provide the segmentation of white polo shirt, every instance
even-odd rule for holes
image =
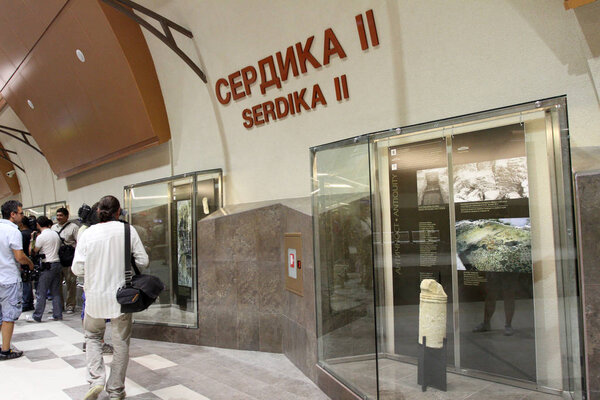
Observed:
[[[85,277],[84,290],[86,297],[86,313],[95,318],[116,318],[122,315],[120,305],[116,299],[117,290],[125,284],[124,237],[124,224],[117,221],[110,221],[89,226],[79,238],[72,266],[72,270],[75,275]],[[131,252],[138,267],[145,268],[149,262],[148,256],[136,230],[131,225]]]
[[[57,233],[52,230],[48,228],[47,229],[43,229],[40,235],[38,235],[35,241],[35,247],[39,253],[46,255],[42,262],[58,262],[60,261],[58,253],[60,247],[62,243]]]
[[[6,219],[0,219],[0,284],[6,285],[21,282],[20,266],[14,256],[13,250],[22,250],[22,236],[16,224]]]

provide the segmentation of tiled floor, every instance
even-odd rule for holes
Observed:
[[[282,354],[241,351],[132,339],[126,385],[127,399],[200,400],[276,400],[280,399],[301,400],[325,400],[329,399]],[[3,384],[0,398],[8,400],[31,400],[35,399],[54,400],[82,399],[88,388],[85,370],[85,354],[81,349],[83,337],[79,315],[65,315],[65,320],[39,323],[26,323],[23,315],[17,323],[12,345],[26,352],[23,358],[0,362],[0,378]],[[105,356],[105,362],[109,365],[113,356]],[[99,399],[108,399],[104,392]]]
[[[417,382],[417,366],[388,359],[381,359],[379,363],[380,400],[417,400],[421,399],[458,400],[496,400],[561,400],[560,396],[524,389],[451,373],[447,373],[447,390],[443,391],[430,387],[423,393]],[[373,396],[377,390],[375,364],[374,360],[363,361],[334,364],[330,368],[349,380],[355,382],[360,389]]]

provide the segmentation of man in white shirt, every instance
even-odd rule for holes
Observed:
[[[23,352],[9,348],[14,328],[14,324],[21,314],[22,308],[22,283],[20,269],[20,264],[27,265],[33,270],[33,264],[22,250],[22,237],[17,225],[23,217],[22,204],[14,199],[4,203],[1,207],[2,219],[0,219],[0,328],[2,339],[0,355],[0,361],[12,359],[22,356]]]
[[[63,244],[76,248],[78,232],[79,227],[74,223],[68,221],[69,217],[69,212],[66,208],[62,207],[56,210],[57,223],[52,226],[52,230],[59,233],[59,235],[65,243]],[[70,269],[71,265],[62,265],[62,276],[65,281],[67,292],[66,297],[63,302],[63,307],[67,314],[73,313],[75,311],[76,301],[76,293],[77,289],[76,282],[76,278]],[[62,299],[62,289],[59,293]]]
[[[52,297],[53,315],[48,320],[62,320],[62,302],[60,298],[61,284],[61,265],[59,260],[58,251],[61,245],[61,241],[57,233],[52,230],[52,221],[44,216],[40,216],[37,220],[37,227],[41,232],[38,236],[36,231],[32,233],[32,240],[30,244],[30,254],[34,254],[39,253],[44,256],[40,267],[41,273],[38,282],[38,286],[36,291],[37,299],[33,315],[27,317],[27,322],[41,322],[45,308],[46,302],[46,295],[49,288]]]
[[[121,211],[119,202],[114,196],[105,196],[100,201],[98,207],[99,223],[89,227],[79,239],[73,262],[72,270],[75,275],[85,277],[84,290],[86,297],[86,307],[84,319],[84,327],[86,342],[86,355],[88,378],[90,388],[84,399],[97,399],[106,384],[106,389],[111,399],[125,399],[124,383],[129,357],[129,344],[132,326],[132,314],[121,314],[121,308],[116,299],[117,290],[125,284],[125,267],[124,224],[118,221]],[[114,351],[110,376],[107,382],[105,376],[105,369],[102,356],[102,340],[104,336],[106,319],[111,319],[112,337]],[[149,264],[148,256],[135,228],[131,226],[131,252],[137,266],[144,268]]]

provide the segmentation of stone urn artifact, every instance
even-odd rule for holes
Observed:
[[[419,344],[423,344],[422,338],[426,336],[426,347],[441,349],[444,344],[444,339],[446,336],[447,300],[447,296],[442,287],[438,282],[432,279],[424,279],[421,283],[420,303],[419,314],[419,335],[418,340]]]

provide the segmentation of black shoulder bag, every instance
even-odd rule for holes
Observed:
[[[117,300],[121,305],[121,312],[128,313],[140,312],[148,308],[165,288],[165,285],[157,277],[145,274],[141,274],[134,261],[131,254],[130,231],[130,225],[124,222],[125,238],[125,277],[126,281],[125,286],[118,289],[116,296]],[[132,276],[132,266],[136,274]]]
[[[58,253],[59,258],[60,262],[63,267],[70,267],[73,261],[75,250],[73,246],[65,244],[65,240],[61,236],[62,231],[72,222],[67,222],[58,233],[60,239],[62,244],[59,248]]]

